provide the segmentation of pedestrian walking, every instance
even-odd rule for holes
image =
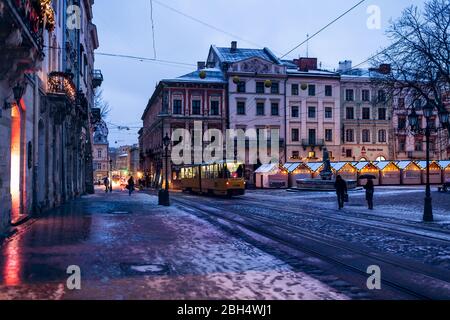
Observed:
[[[105,188],[105,193],[108,193],[110,187],[109,178],[107,177],[105,177],[103,181]]]
[[[243,178],[244,174],[244,169],[242,165],[239,165],[239,166],[236,172],[237,176],[237,178]]]
[[[340,175],[336,177],[335,187],[338,201],[339,209],[340,210],[344,208],[344,204],[346,201],[347,196],[348,198],[348,192],[347,183]]]
[[[135,189],[135,185],[134,178],[131,176],[128,181],[127,189],[129,190],[129,196],[131,196]]]
[[[364,187],[364,188],[366,191],[366,199],[368,203],[369,210],[373,210],[374,208],[374,203],[373,203],[375,188],[374,183],[372,179],[368,179],[367,183]]]

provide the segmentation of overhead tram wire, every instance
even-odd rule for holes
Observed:
[[[156,44],[155,34],[155,30],[153,14],[153,0],[150,0],[150,16],[151,20],[152,36],[153,47],[154,55],[154,59],[158,58],[157,57]]]
[[[292,49],[282,56],[281,55],[281,59],[282,59],[306,43],[307,43],[312,39],[322,32],[328,28],[336,22],[355,9],[367,0],[361,0],[356,4],[338,17],[333,20],[325,26],[311,36],[308,37],[308,39],[302,42]]]
[[[234,39],[242,41],[257,47],[265,47],[261,45],[249,40],[243,38],[235,34],[229,32],[199,19],[192,16],[172,7],[158,0],[154,0],[152,1],[163,7],[193,21],[203,25],[218,32],[222,33],[229,36]]]
[[[194,64],[193,64],[181,62],[166,60],[152,58],[136,56],[120,54],[107,53],[101,52],[95,52],[95,55],[111,57],[128,59],[137,60],[143,62],[145,61],[158,63],[165,64],[181,66],[186,67],[198,67]]]
[[[141,62],[150,62],[165,65],[183,67],[188,68],[186,67],[192,68],[192,67],[196,68],[198,66],[197,65],[189,63],[181,62],[177,61],[165,60],[152,58],[120,54],[113,53],[99,52],[94,52],[95,55],[110,57],[129,59],[133,60],[137,60]],[[53,49],[62,50],[62,48],[60,47],[56,47],[44,45],[44,49]]]

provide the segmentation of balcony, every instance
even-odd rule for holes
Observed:
[[[101,70],[97,69],[93,71],[92,85],[94,89],[101,86],[104,79],[103,75],[102,74]]]
[[[51,32],[54,27],[54,13],[51,4],[44,1],[28,0],[0,0],[0,30],[2,41],[0,48],[0,55],[2,58],[0,65],[0,79],[6,76],[11,80],[20,79],[26,71],[33,70],[39,66],[39,62],[43,60],[44,55],[43,48],[43,36],[44,28]]]
[[[302,141],[302,145],[305,151],[306,151],[307,148],[310,147],[313,149],[317,147],[321,150],[325,147],[325,141],[322,139],[303,139]]]
[[[75,102],[76,100],[77,93],[75,85],[72,79],[73,75],[69,73],[59,72],[51,72],[48,76],[48,93],[56,95],[63,95],[67,97],[71,102]]]

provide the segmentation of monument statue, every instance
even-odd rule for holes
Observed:
[[[331,169],[331,165],[329,153],[327,149],[325,148],[324,147],[323,154],[323,169],[320,173],[322,180],[326,180],[328,181],[332,179],[333,174]]]

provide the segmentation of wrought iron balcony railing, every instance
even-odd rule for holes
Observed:
[[[325,141],[322,139],[303,139],[302,142],[302,146],[306,148],[307,147],[319,147],[321,148],[325,146]]]
[[[55,94],[66,95],[73,103],[76,100],[77,92],[75,85],[72,80],[73,76],[72,74],[61,72],[51,72],[48,76],[48,89],[49,93]]]

